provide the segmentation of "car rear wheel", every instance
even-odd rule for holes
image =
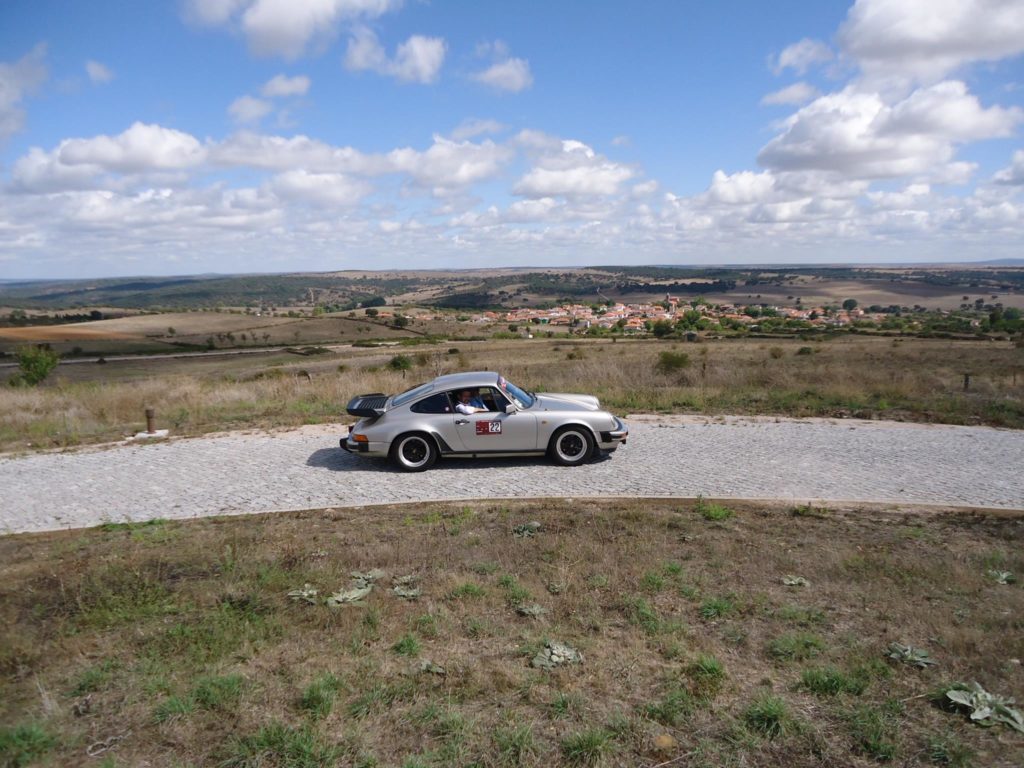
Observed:
[[[402,435],[393,442],[390,452],[390,460],[404,471],[413,472],[425,471],[437,461],[438,453],[434,440],[426,435],[417,433]]]
[[[571,426],[562,428],[553,436],[549,445],[548,453],[552,460],[563,466],[576,466],[585,462],[592,454],[594,447],[593,439],[588,430],[582,427]]]

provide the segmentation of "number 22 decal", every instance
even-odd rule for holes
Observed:
[[[476,435],[481,435],[500,434],[502,430],[501,427],[502,425],[501,421],[476,421]]]

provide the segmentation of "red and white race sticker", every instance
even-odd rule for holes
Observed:
[[[480,420],[475,422],[476,426],[476,435],[480,435],[501,434],[501,421],[484,421]]]

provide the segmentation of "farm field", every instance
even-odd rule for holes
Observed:
[[[1024,761],[1024,736],[1002,725],[987,729],[974,725],[942,695],[954,682],[977,682],[990,692],[1009,696],[1020,689],[1022,586],[1000,583],[992,573],[1024,571],[1020,515],[902,509],[715,503],[711,501],[580,501],[419,505],[139,524],[0,538],[0,673],[4,682],[0,760],[13,765],[15,750],[44,765],[297,765],[510,766],[655,765],[678,758],[692,766],[942,765],[1008,767]],[[384,571],[360,603],[331,608],[322,601],[373,568]],[[549,668],[533,664],[549,642],[567,644],[583,660]],[[391,587],[406,575],[419,592],[404,600]],[[515,536],[517,525],[540,523],[533,535]],[[893,643],[919,650],[889,659]],[[85,752],[106,749],[97,761]]]
[[[103,365],[88,363],[60,366],[50,380],[36,388],[4,388],[0,393],[0,449],[7,451],[113,441],[138,430],[145,406],[156,407],[160,424],[180,436],[239,428],[295,426],[302,424],[347,421],[343,407],[354,394],[377,391],[396,393],[440,374],[468,370],[497,370],[535,391],[592,393],[616,413],[686,413],[883,418],[958,424],[984,424],[1019,428],[1024,426],[1024,350],[1010,342],[880,338],[849,336],[822,341],[786,339],[738,339],[692,343],[646,340],[521,339],[365,348],[340,348],[310,357],[280,352],[174,359],[113,361]],[[964,373],[971,373],[968,391],[963,388]]]

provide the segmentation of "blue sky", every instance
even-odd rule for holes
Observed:
[[[261,271],[641,263],[855,262],[966,260],[1020,256],[1024,229],[1024,3],[1019,0],[861,0],[850,2],[477,3],[380,0],[234,0],[76,3],[9,0],[0,7],[0,278]]]

